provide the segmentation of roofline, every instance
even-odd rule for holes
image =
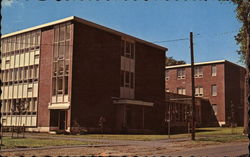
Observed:
[[[210,64],[223,63],[227,61],[225,60],[216,60],[218,61],[214,61],[204,62],[194,63],[194,65],[201,65]],[[181,65],[167,66],[164,68],[169,69],[175,68],[186,67],[191,66],[191,64],[181,64]]]
[[[143,43],[156,48],[160,49],[164,51],[168,51],[168,49],[166,48],[152,43],[138,38],[132,36],[118,31],[112,29],[95,23],[85,20],[75,16],[69,16],[71,17],[64,18],[60,20],[58,20],[44,24],[43,24],[36,26],[25,29],[11,33],[6,34],[1,36],[1,39],[15,35],[31,31],[39,29],[46,27],[52,26],[58,24],[70,21],[74,21],[94,27],[111,33],[114,34],[121,36],[127,37],[129,38],[133,38],[135,41]]]
[[[202,62],[196,63],[193,65],[199,65],[214,64],[225,63],[225,62],[238,66],[242,68],[245,68],[239,65],[226,60],[218,60],[216,61]],[[190,64],[183,64],[181,65],[167,66],[166,65],[165,69],[171,69],[175,68],[188,67],[192,65]]]

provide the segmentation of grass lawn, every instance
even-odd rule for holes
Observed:
[[[234,128],[232,131],[232,128],[220,127],[214,127],[210,128],[197,128],[196,131],[196,137],[199,138],[204,138],[206,137],[208,139],[203,139],[208,141],[209,137],[213,138],[217,136],[219,136],[222,138],[230,137],[231,139],[231,141],[242,139],[247,139],[247,137],[246,136],[242,136],[243,128],[244,127],[240,127]],[[137,140],[146,141],[155,140],[168,139],[168,135],[140,135],[122,134],[88,134],[84,135],[51,135],[54,136],[73,137],[93,139],[104,139],[123,140]],[[186,133],[184,134],[178,134],[170,135],[171,140],[172,139],[183,138],[192,138],[189,136],[191,135]]]
[[[10,137],[3,137],[3,145],[5,145],[1,148],[5,149],[16,148],[33,148],[37,147],[52,146],[61,146],[78,145],[86,145],[97,144],[93,142],[88,142],[82,141],[70,140],[52,139],[40,138],[42,139],[30,138],[13,138],[13,139]]]
[[[233,130],[231,129],[233,128],[219,127],[213,127],[209,128],[197,128],[196,131],[196,137],[202,141],[230,141],[248,140],[247,137],[242,135],[243,129],[243,127],[238,127]],[[155,140],[168,139],[168,135],[141,135],[121,134],[96,134],[76,135],[49,135],[46,133],[32,133],[29,135],[41,136],[39,137],[43,136],[45,137],[49,136],[54,137],[52,136],[59,137],[72,137],[73,141],[73,138],[92,139],[101,139],[122,140],[135,140],[146,141]],[[191,138],[190,134],[184,133],[186,134],[178,134],[170,135],[171,140],[172,139],[183,138]]]

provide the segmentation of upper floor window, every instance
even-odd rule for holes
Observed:
[[[217,74],[217,69],[216,65],[212,65],[211,70],[211,74],[212,76],[216,76]]]
[[[121,55],[125,57],[132,58],[132,59],[134,58],[135,48],[135,44],[133,42],[125,41],[127,40],[122,40],[121,49]]]
[[[216,85],[212,85],[211,88],[211,95],[213,96],[217,96],[217,86]]]
[[[200,97],[204,96],[203,95],[203,87],[199,86],[197,87],[195,87],[195,96]]]
[[[199,78],[203,77],[203,74],[202,67],[195,67],[194,72],[194,77]]]
[[[165,80],[169,80],[169,71],[167,69],[165,72]]]
[[[185,69],[183,68],[179,69],[177,69],[177,79],[185,79]]]
[[[184,88],[177,88],[177,94],[187,95],[186,94],[186,89]]]
[[[135,88],[134,87],[134,73],[133,72],[123,71],[122,69],[121,74],[121,87]]]

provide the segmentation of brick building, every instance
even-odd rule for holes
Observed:
[[[211,104],[220,126],[225,125],[229,125],[233,122],[237,123],[237,125],[243,125],[243,105],[244,107],[245,70],[244,68],[240,66],[225,60],[218,61],[195,63],[195,96],[205,98],[209,100]],[[166,91],[186,95],[191,95],[191,68],[190,64],[183,64],[185,65],[167,66],[166,68],[165,75]]]
[[[105,118],[104,129],[109,132],[128,130],[147,130],[157,129],[161,127],[157,122],[164,119],[164,114],[154,115],[163,112],[160,107],[164,105],[165,97],[165,82],[164,78],[165,64],[165,48],[94,23],[73,16],[60,20],[1,36],[2,78],[3,84],[2,89],[3,93],[1,96],[2,106],[1,111],[5,126],[19,125],[24,125],[36,131],[66,130],[69,131],[75,126],[79,125],[92,132],[98,131],[100,116]],[[20,114],[18,111],[19,104],[24,104],[26,112]]]

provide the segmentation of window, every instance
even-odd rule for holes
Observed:
[[[166,81],[169,80],[169,71],[167,69],[165,72],[165,79]]]
[[[123,40],[122,39],[121,50],[121,55],[126,57],[131,58],[133,59],[134,57],[135,48],[135,44],[132,42],[127,41]]]
[[[32,87],[28,87],[27,90],[28,92],[32,92],[33,87],[32,89]]]
[[[203,77],[203,74],[202,67],[195,67],[194,72],[194,77],[199,78]]]
[[[212,104],[213,112],[214,110],[214,115],[217,115],[217,104]]]
[[[181,69],[177,69],[177,79],[185,79],[185,69],[183,68]]]
[[[203,95],[203,87],[199,86],[197,87],[195,87],[195,96],[200,97],[204,96]]]
[[[121,85],[119,86],[123,87],[134,88],[134,73],[132,72],[125,71],[121,71]]]
[[[177,88],[177,94],[187,95],[186,94],[186,89],[184,88]]]
[[[216,65],[212,65],[211,70],[211,74],[212,76],[216,76],[217,74],[217,69]]]
[[[39,72],[38,66],[35,66],[34,69],[34,78],[38,78]]]
[[[217,86],[216,85],[212,85],[211,88],[212,97],[213,96],[217,96]]]

